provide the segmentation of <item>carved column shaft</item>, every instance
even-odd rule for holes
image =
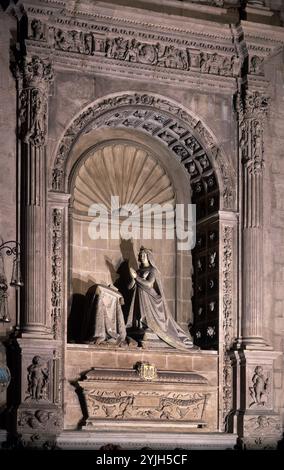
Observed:
[[[45,224],[46,190],[45,151],[47,128],[47,112],[48,88],[52,75],[50,64],[37,57],[26,58],[20,67],[19,107],[21,150],[23,177],[23,197],[24,205],[22,213],[23,217],[23,228],[24,280],[25,284],[24,293],[25,305],[22,318],[21,326],[22,332],[34,335],[47,333],[46,304],[44,290],[46,273],[45,262],[46,231]]]
[[[244,106],[241,110],[240,129],[240,145],[243,168],[243,258],[242,266],[243,276],[243,306],[242,339],[244,345],[249,346],[264,344],[262,336],[263,310],[263,217],[263,169],[264,165],[263,156],[263,125],[268,103],[266,98],[262,96],[257,92],[248,92]]]
[[[253,228],[251,229],[245,229],[243,233],[243,246],[244,252],[243,275],[244,288],[243,297],[246,318],[244,320],[242,334],[243,338],[247,343],[251,338],[253,343],[257,342],[259,337],[259,342],[263,343],[262,336],[263,308],[263,301],[262,297],[263,287],[263,282],[262,278],[263,270],[263,262],[262,258],[263,248],[262,230]]]

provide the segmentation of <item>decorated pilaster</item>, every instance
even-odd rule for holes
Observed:
[[[45,261],[46,232],[45,227],[46,185],[46,149],[48,110],[48,100],[49,88],[53,75],[50,61],[33,55],[24,57],[20,64],[18,80],[19,104],[19,128],[21,144],[21,168],[23,177],[22,182],[22,199],[23,203],[22,218],[23,237],[22,248],[24,256],[24,306],[20,325],[23,336],[37,337],[48,334],[50,330],[50,322],[46,315],[46,307],[45,290],[38,287],[45,285],[46,268]]]
[[[242,210],[243,215],[242,224],[242,242],[243,247],[242,260],[243,286],[242,285],[243,298],[242,305],[243,311],[241,331],[242,345],[248,348],[265,347],[262,328],[263,322],[263,178],[264,160],[263,141],[264,123],[268,108],[268,98],[257,91],[248,91],[240,110],[240,148],[242,164],[242,184],[243,190],[242,199],[243,203]]]
[[[219,344],[220,364],[222,364],[219,371],[219,381],[222,392],[219,397],[219,427],[220,431],[232,432],[232,426],[231,420],[233,407],[233,373],[232,364],[235,360],[232,352],[233,342],[236,335],[236,313],[235,311],[236,307],[233,301],[236,295],[237,281],[237,252],[236,248],[237,244],[237,225],[238,221],[235,213],[227,211],[219,211],[219,228],[220,238],[219,242],[220,262],[220,280],[219,293],[220,303],[219,307],[220,315]]]
[[[235,428],[245,448],[254,448],[258,449],[275,448],[281,436],[281,429],[280,418],[274,407],[274,379],[273,374],[274,360],[281,354],[275,351],[265,341],[263,337],[263,259],[264,249],[263,242],[264,218],[263,214],[264,182],[264,130],[268,110],[269,98],[259,91],[247,90],[244,99],[240,107],[239,124],[239,131],[240,139],[239,144],[242,169],[242,224],[241,228],[242,238],[242,311],[239,340],[237,346],[235,369],[236,389],[236,417]]]
[[[21,185],[21,243],[24,260],[24,291],[19,329],[16,341],[12,340],[11,350],[14,363],[14,389],[19,391],[18,396],[13,396],[13,405],[11,429],[21,436],[22,443],[28,446],[53,446],[54,440],[62,428],[62,401],[61,392],[62,370],[62,344],[52,333],[54,320],[48,307],[50,300],[46,298],[48,273],[47,238],[49,231],[46,221],[47,192],[46,187],[46,149],[48,133],[48,101],[53,75],[52,67],[49,59],[44,55],[39,56],[30,51],[26,55],[22,56],[17,65],[18,115]],[[55,233],[60,237],[61,224]],[[62,267],[55,275],[59,277]]]

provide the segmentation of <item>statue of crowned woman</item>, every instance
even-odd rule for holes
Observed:
[[[174,319],[167,304],[161,281],[161,275],[154,261],[152,252],[148,249],[141,247],[138,255],[139,267],[137,271],[133,268],[129,268],[131,281],[128,287],[133,293],[126,325],[128,335],[141,342],[143,347],[162,347],[167,345],[180,350],[187,350],[193,348],[193,342],[189,333],[184,332]]]

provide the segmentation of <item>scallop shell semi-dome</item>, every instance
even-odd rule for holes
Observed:
[[[80,168],[75,179],[73,197],[73,206],[75,213],[83,215],[87,215],[91,204],[103,204],[109,212],[111,209],[111,196],[118,196],[120,207],[125,204],[134,204],[140,208],[146,204],[159,204],[163,206],[167,203],[174,207],[175,201],[175,197],[171,182],[165,171],[153,157],[144,149],[128,143],[118,143],[109,145],[97,150],[87,158]]]

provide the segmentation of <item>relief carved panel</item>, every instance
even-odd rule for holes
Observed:
[[[54,339],[60,338],[61,331],[60,328],[60,322],[62,314],[62,283],[63,269],[62,265],[63,237],[62,231],[63,227],[63,210],[54,208],[52,212],[52,250],[51,283],[51,304],[52,328]]]
[[[266,371],[261,365],[257,365],[251,373],[250,380],[248,376],[248,407],[253,409],[257,408],[262,409],[268,409],[272,408],[272,398],[271,394],[272,390],[271,376],[270,371]]]
[[[32,362],[27,368],[27,385],[25,401],[43,401],[50,400],[50,379],[52,371],[50,361],[47,360],[38,355],[33,357]]]
[[[222,286],[223,308],[223,389],[223,423],[226,428],[226,420],[232,408],[232,389],[233,385],[232,380],[232,369],[229,351],[232,345],[233,337],[233,310],[232,312],[233,304],[233,227],[228,225],[223,227],[222,236],[222,244],[223,248],[222,257],[222,273],[223,279]]]
[[[141,420],[194,421],[199,422],[203,420],[207,400],[210,395],[205,393],[176,393],[172,392],[166,393],[159,392],[129,391],[103,391],[95,389],[89,391],[86,395],[87,404],[89,415],[89,423],[94,419],[117,419],[126,420],[130,419]]]

